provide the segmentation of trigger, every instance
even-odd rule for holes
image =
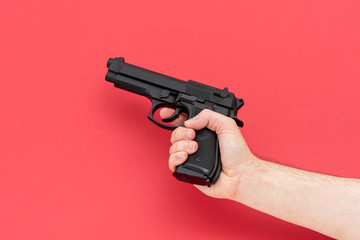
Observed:
[[[177,118],[178,118],[180,114],[180,110],[181,110],[180,108],[176,108],[174,114],[171,116],[167,118],[162,120],[164,122],[169,122],[173,121]]]

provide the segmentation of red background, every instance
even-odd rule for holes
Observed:
[[[246,101],[238,116],[246,123],[242,131],[250,147],[258,156],[302,169],[349,177],[360,177],[359,145],[360,95],[360,8],[359,1],[174,1],[165,0],[161,1],[25,1],[2,1],[0,11],[0,135],[0,239],[242,239],[328,239],[318,233],[284,222],[234,202],[206,197],[190,185],[174,180],[167,164],[170,132],[157,127],[146,118],[151,105],[147,99],[115,88],[104,80],[107,58],[124,56],[127,62],[185,80],[191,79],[220,88],[226,87]]]

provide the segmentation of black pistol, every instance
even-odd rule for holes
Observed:
[[[166,123],[174,120],[181,114],[186,114],[188,118],[192,118],[205,109],[209,109],[229,117],[235,120],[238,126],[243,127],[243,122],[236,117],[238,109],[243,106],[244,101],[238,98],[226,88],[222,90],[197,82],[191,80],[184,81],[158,73],[133,65],[124,62],[124,58],[120,57],[116,58],[110,58],[107,63],[108,72],[104,78],[108,81],[114,83],[114,86],[146,97],[150,99],[152,103],[152,108],[148,116],[149,119],[159,126],[166,129],[173,130],[178,126],[171,126],[155,120],[154,115],[157,110],[163,107],[173,108],[175,111],[173,115],[161,121]],[[186,162],[178,166],[173,174],[178,180],[194,184],[210,186],[216,182],[220,174],[222,167],[221,163],[218,139],[216,133],[206,128],[196,131],[195,141],[198,143],[198,150],[193,154],[189,155]]]

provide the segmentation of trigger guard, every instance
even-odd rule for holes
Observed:
[[[163,102],[158,101],[153,99],[152,102],[152,108],[148,116],[148,117],[152,122],[158,126],[168,130],[173,130],[177,128],[177,126],[173,126],[167,125],[157,121],[153,116],[156,111],[162,107],[172,107],[167,104]]]
[[[164,122],[169,122],[173,121],[177,118],[179,117],[181,109],[180,108],[176,108],[174,114],[171,116],[167,118],[162,120]]]

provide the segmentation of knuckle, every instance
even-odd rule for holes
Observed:
[[[184,141],[180,141],[176,142],[171,146],[169,151],[171,155],[172,154],[183,150],[185,150],[184,147],[185,143],[184,145]]]
[[[176,152],[176,143],[174,143],[170,148],[169,150],[169,154],[172,154]]]
[[[173,131],[171,139],[172,143],[173,143],[182,139],[183,139],[184,133],[185,128],[183,127],[179,127],[177,128]]]
[[[208,114],[212,111],[209,109],[205,109],[201,111],[205,114]]]
[[[173,146],[175,145],[172,145],[169,149],[169,154],[171,155],[173,151]]]
[[[172,145],[171,146],[169,150],[169,153],[172,154],[178,151],[176,151],[177,147],[177,142],[176,142]]]
[[[226,118],[227,124],[232,125],[236,125],[236,123],[234,119],[228,117]]]
[[[182,149],[181,145],[182,147],[182,142],[176,142],[173,146],[173,152],[177,152],[181,150]]]
[[[176,128],[172,133],[171,138],[171,142],[174,143],[176,141],[179,129],[180,128]]]
[[[171,155],[169,157],[168,165],[170,170],[174,171],[175,170],[174,157],[175,156]]]
[[[183,153],[175,153],[170,155],[168,165],[169,163],[169,168],[173,171],[175,171],[175,167],[180,164],[181,164],[186,160],[187,156],[188,156],[186,152],[181,152]]]
[[[170,147],[169,152],[171,154],[173,154],[179,152],[186,152],[189,154],[194,153],[198,148],[198,143],[195,141],[187,140],[184,140],[176,142]]]
[[[184,128],[181,127],[177,128],[178,130],[176,134],[176,139],[179,139],[177,140],[181,139],[181,138],[183,134],[183,129]]]

